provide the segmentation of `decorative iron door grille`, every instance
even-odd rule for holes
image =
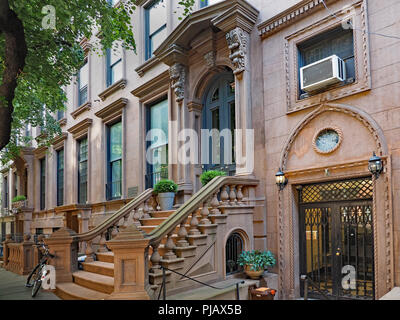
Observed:
[[[301,186],[299,191],[300,209],[300,262],[301,274],[307,274],[319,291],[309,284],[308,291],[310,296],[321,297],[321,292],[336,299],[374,299],[373,215],[372,204],[373,187],[371,178],[364,178],[344,181],[307,185]],[[301,294],[305,293],[302,282],[301,287]]]

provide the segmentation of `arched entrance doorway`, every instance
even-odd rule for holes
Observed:
[[[235,122],[235,99],[234,76],[231,71],[225,72],[216,76],[212,79],[204,97],[204,106],[202,115],[203,119],[202,129],[209,130],[208,143],[203,144],[203,152],[208,152],[208,154],[202,158],[204,171],[215,170],[223,171],[230,175],[234,175],[236,171],[235,158],[235,142],[234,138]]]

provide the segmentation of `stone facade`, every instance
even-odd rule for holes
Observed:
[[[121,80],[106,88],[106,60],[87,50],[89,69],[89,103],[78,107],[77,84],[73,83],[67,89],[68,104],[65,118],[60,121],[63,134],[49,150],[41,149],[26,150],[28,208],[32,211],[19,220],[27,222],[19,232],[34,233],[39,229],[51,234],[55,228],[67,226],[79,233],[87,231],[146,189],[146,108],[161,98],[168,98],[168,118],[176,124],[168,129],[168,159],[176,158],[183,143],[178,141],[178,132],[185,127],[197,130],[202,127],[203,108],[208,86],[219,74],[228,71],[234,75],[236,128],[243,130],[236,140],[242,146],[235,152],[238,157],[249,156],[245,129],[254,130],[254,167],[248,162],[236,166],[236,175],[253,176],[260,181],[254,198],[258,203],[252,220],[246,222],[253,227],[253,248],[271,250],[278,258],[278,264],[272,271],[278,273],[280,297],[297,298],[300,294],[299,222],[296,185],[369,176],[368,161],[374,151],[383,159],[385,169],[378,179],[374,179],[374,217],[375,297],[379,298],[400,284],[400,269],[398,264],[400,231],[400,200],[397,194],[400,189],[400,121],[400,83],[399,40],[375,34],[400,35],[400,4],[387,0],[326,0],[329,10],[318,0],[286,1],[258,0],[229,0],[198,10],[189,18],[179,21],[174,9],[178,1],[167,1],[167,38],[155,51],[153,57],[146,61],[144,50],[144,9],[152,1],[141,1],[132,17],[138,48],[137,54],[124,51],[123,56],[123,75]],[[338,19],[352,19],[355,63],[355,81],[303,99],[299,98],[297,44],[341,24]],[[106,161],[107,125],[120,119],[122,123],[122,199],[107,201],[105,186],[107,182]],[[169,161],[168,176],[179,184],[178,202],[183,203],[200,188],[201,165],[173,164]],[[88,136],[88,195],[86,204],[77,204],[77,139]],[[332,153],[322,154],[315,149],[314,136],[323,129],[335,127],[341,134],[341,143]],[[56,206],[56,153],[61,147],[65,153],[64,205]],[[46,157],[46,206],[40,211],[39,186],[39,159]],[[275,174],[281,167],[288,179],[287,187],[280,192],[275,183]],[[3,176],[12,177],[13,168],[2,170]],[[13,185],[9,183],[10,197]]]

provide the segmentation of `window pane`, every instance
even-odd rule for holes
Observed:
[[[122,166],[121,160],[117,160],[119,161],[112,162],[111,165],[111,198],[118,198],[122,196],[121,190]]]
[[[157,147],[161,145],[164,145],[168,143],[168,100],[165,100],[151,107],[150,112],[150,118],[151,116],[150,125],[150,129],[159,129],[163,131],[165,137],[157,136],[154,131],[151,136],[151,143],[153,147]]]
[[[81,89],[80,88],[79,97],[79,105],[81,105],[87,102],[88,98],[88,88],[87,86],[85,87]]]
[[[63,205],[64,182],[64,150],[61,150],[57,152],[57,206],[59,206]]]
[[[166,26],[165,28],[158,32],[150,36],[151,48],[151,52],[153,55],[153,53],[161,44],[165,39],[167,35],[167,31]]]
[[[122,155],[122,123],[120,122],[110,127],[110,160],[111,162],[118,159],[121,159]]]
[[[116,82],[121,79],[122,79],[123,74],[123,70],[122,65],[123,67],[122,61],[120,61],[112,67],[111,68],[111,83],[109,84],[112,84]]]
[[[154,5],[149,8],[149,33],[150,35],[157,31],[159,29],[164,25],[166,24],[167,13],[166,6],[166,2],[165,0],[156,1]]]
[[[80,69],[79,74],[79,88],[81,89],[86,86],[87,86],[88,82],[88,63],[86,62],[84,66]]]
[[[115,42],[112,45],[111,49],[109,50],[110,58],[110,63],[111,67],[113,65],[122,58],[122,48],[121,43]]]

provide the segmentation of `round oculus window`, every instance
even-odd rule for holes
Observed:
[[[332,152],[337,149],[341,141],[341,133],[339,130],[331,128],[327,128],[320,131],[319,132],[316,136],[314,140],[314,145],[317,151],[321,153],[328,153]]]

